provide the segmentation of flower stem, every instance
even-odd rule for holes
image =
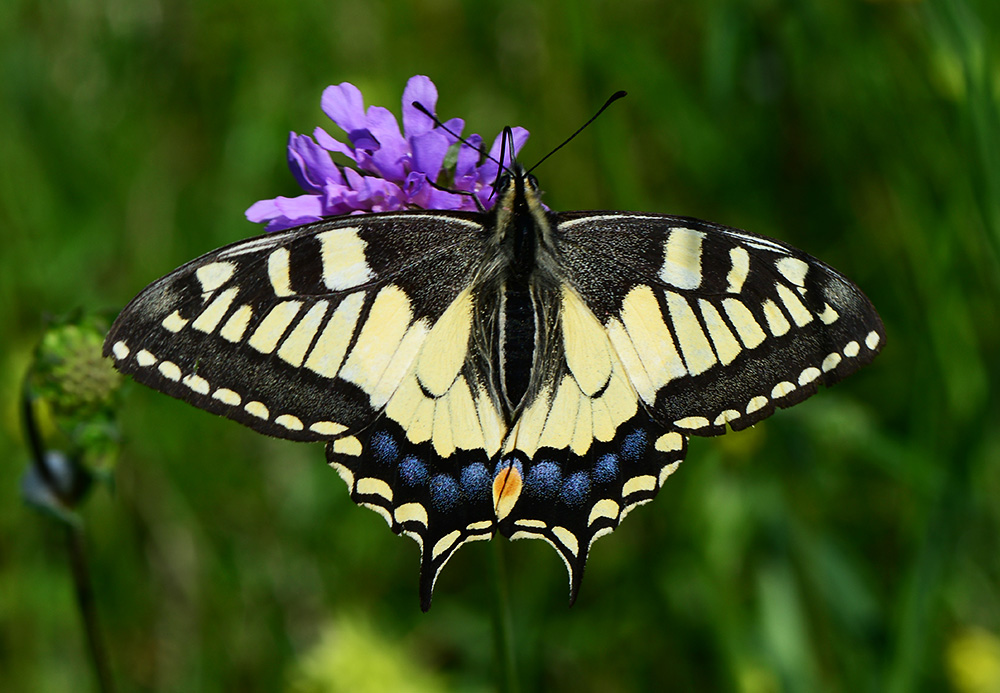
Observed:
[[[516,662],[513,644],[513,632],[508,589],[504,567],[503,550],[498,540],[491,541],[493,558],[491,562],[494,594],[494,640],[498,665],[500,672],[500,693],[517,693],[519,689],[516,672]]]
[[[65,529],[66,546],[69,556],[76,600],[87,640],[90,657],[101,693],[114,693],[114,686],[108,659],[99,628],[91,578],[88,567],[82,526],[73,520],[71,513],[60,516]],[[22,391],[22,411],[26,437],[32,458],[32,464],[38,473],[38,477],[48,489],[55,504],[60,503],[60,484],[46,462],[46,454],[35,416],[34,398],[26,379]]]
[[[90,574],[87,563],[83,532],[80,527],[67,524],[66,529],[67,550],[69,554],[77,604],[83,624],[93,667],[99,686],[101,693],[114,693],[114,686],[107,654],[101,637]]]

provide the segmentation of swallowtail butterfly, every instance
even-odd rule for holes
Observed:
[[[613,531],[632,508],[651,500],[684,458],[688,437],[743,429],[841,379],[871,361],[885,341],[883,324],[867,297],[839,272],[793,247],[751,233],[692,218],[625,212],[550,212],[542,206],[536,179],[516,165],[498,181],[498,202],[491,212],[415,211],[339,217],[234,243],[195,259],[148,286],[121,312],[104,345],[120,370],[158,390],[277,438],[325,442],[327,458],[347,484],[352,500],[379,513],[394,531],[412,537],[421,548],[420,599],[426,611],[441,568],[463,543],[494,537],[543,539],[555,548],[568,567],[571,601],[576,597],[589,550],[596,539]]]

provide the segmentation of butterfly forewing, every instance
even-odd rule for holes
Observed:
[[[560,267],[605,328],[637,392],[655,420],[668,428],[703,435],[723,434],[726,424],[740,430],[815,393],[819,384],[831,385],[871,361],[884,341],[884,328],[872,305],[856,286],[825,264],[790,246],[753,234],[691,218],[611,212],[560,214],[555,226],[560,248]]]
[[[326,439],[370,425],[380,408],[371,404],[384,398],[415,355],[422,337],[471,278],[476,256],[481,255],[482,227],[460,215],[424,217],[419,229],[406,226],[407,214],[365,219],[351,217],[260,237],[228,246],[192,261],[146,288],[127,306],[113,326],[105,345],[119,368],[148,385],[271,435],[302,440]],[[424,281],[431,272],[438,281]]]

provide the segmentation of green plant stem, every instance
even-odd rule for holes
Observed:
[[[66,540],[77,603],[86,637],[91,660],[100,689],[104,693],[114,693],[114,688],[107,652],[104,646],[99,626],[91,579],[87,562],[83,532],[79,527],[66,524]]]
[[[493,602],[494,612],[494,640],[498,665],[500,672],[500,692],[505,693],[515,693],[519,690],[516,672],[516,662],[513,644],[513,630],[502,548],[498,539],[492,540],[492,577],[494,596]]]
[[[114,687],[108,658],[99,629],[91,579],[87,563],[83,532],[80,526],[68,521],[63,521],[77,606],[80,613],[92,664],[100,691],[104,693],[114,693]],[[45,451],[34,414],[34,400],[26,378],[22,391],[22,410],[24,427],[34,466],[54,497],[60,497],[58,485],[45,460]]]

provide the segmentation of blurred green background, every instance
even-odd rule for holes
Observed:
[[[242,215],[254,200],[297,193],[285,163],[286,133],[330,125],[318,107],[323,87],[346,80],[360,86],[368,103],[398,108],[406,78],[427,73],[440,88],[439,115],[460,117],[488,139],[509,123],[533,133],[522,157],[532,163],[574,130],[617,88],[631,95],[537,172],[553,209],[624,208],[692,215],[748,229],[795,244],[840,269],[864,289],[885,318],[889,342],[873,365],[836,387],[743,433],[693,441],[687,460],[658,497],[593,549],[578,604],[567,610],[565,567],[543,542],[503,543],[520,689],[562,691],[1000,691],[1000,405],[997,401],[1000,334],[1000,4],[992,0],[710,0],[690,3],[443,0],[416,3],[249,0],[8,0],[0,4],[0,685],[2,691],[86,691],[93,686],[58,526],[23,506],[17,483],[27,463],[17,416],[18,383],[48,314],[119,308],[147,283],[203,252],[258,232]],[[113,492],[100,487],[83,508],[100,615],[120,691],[496,690],[502,678],[494,652],[490,543],[461,550],[442,574],[430,613],[417,609],[417,545],[391,534],[377,515],[352,505],[338,476],[325,466],[322,446],[275,441],[133,384],[124,395],[124,445]]]

